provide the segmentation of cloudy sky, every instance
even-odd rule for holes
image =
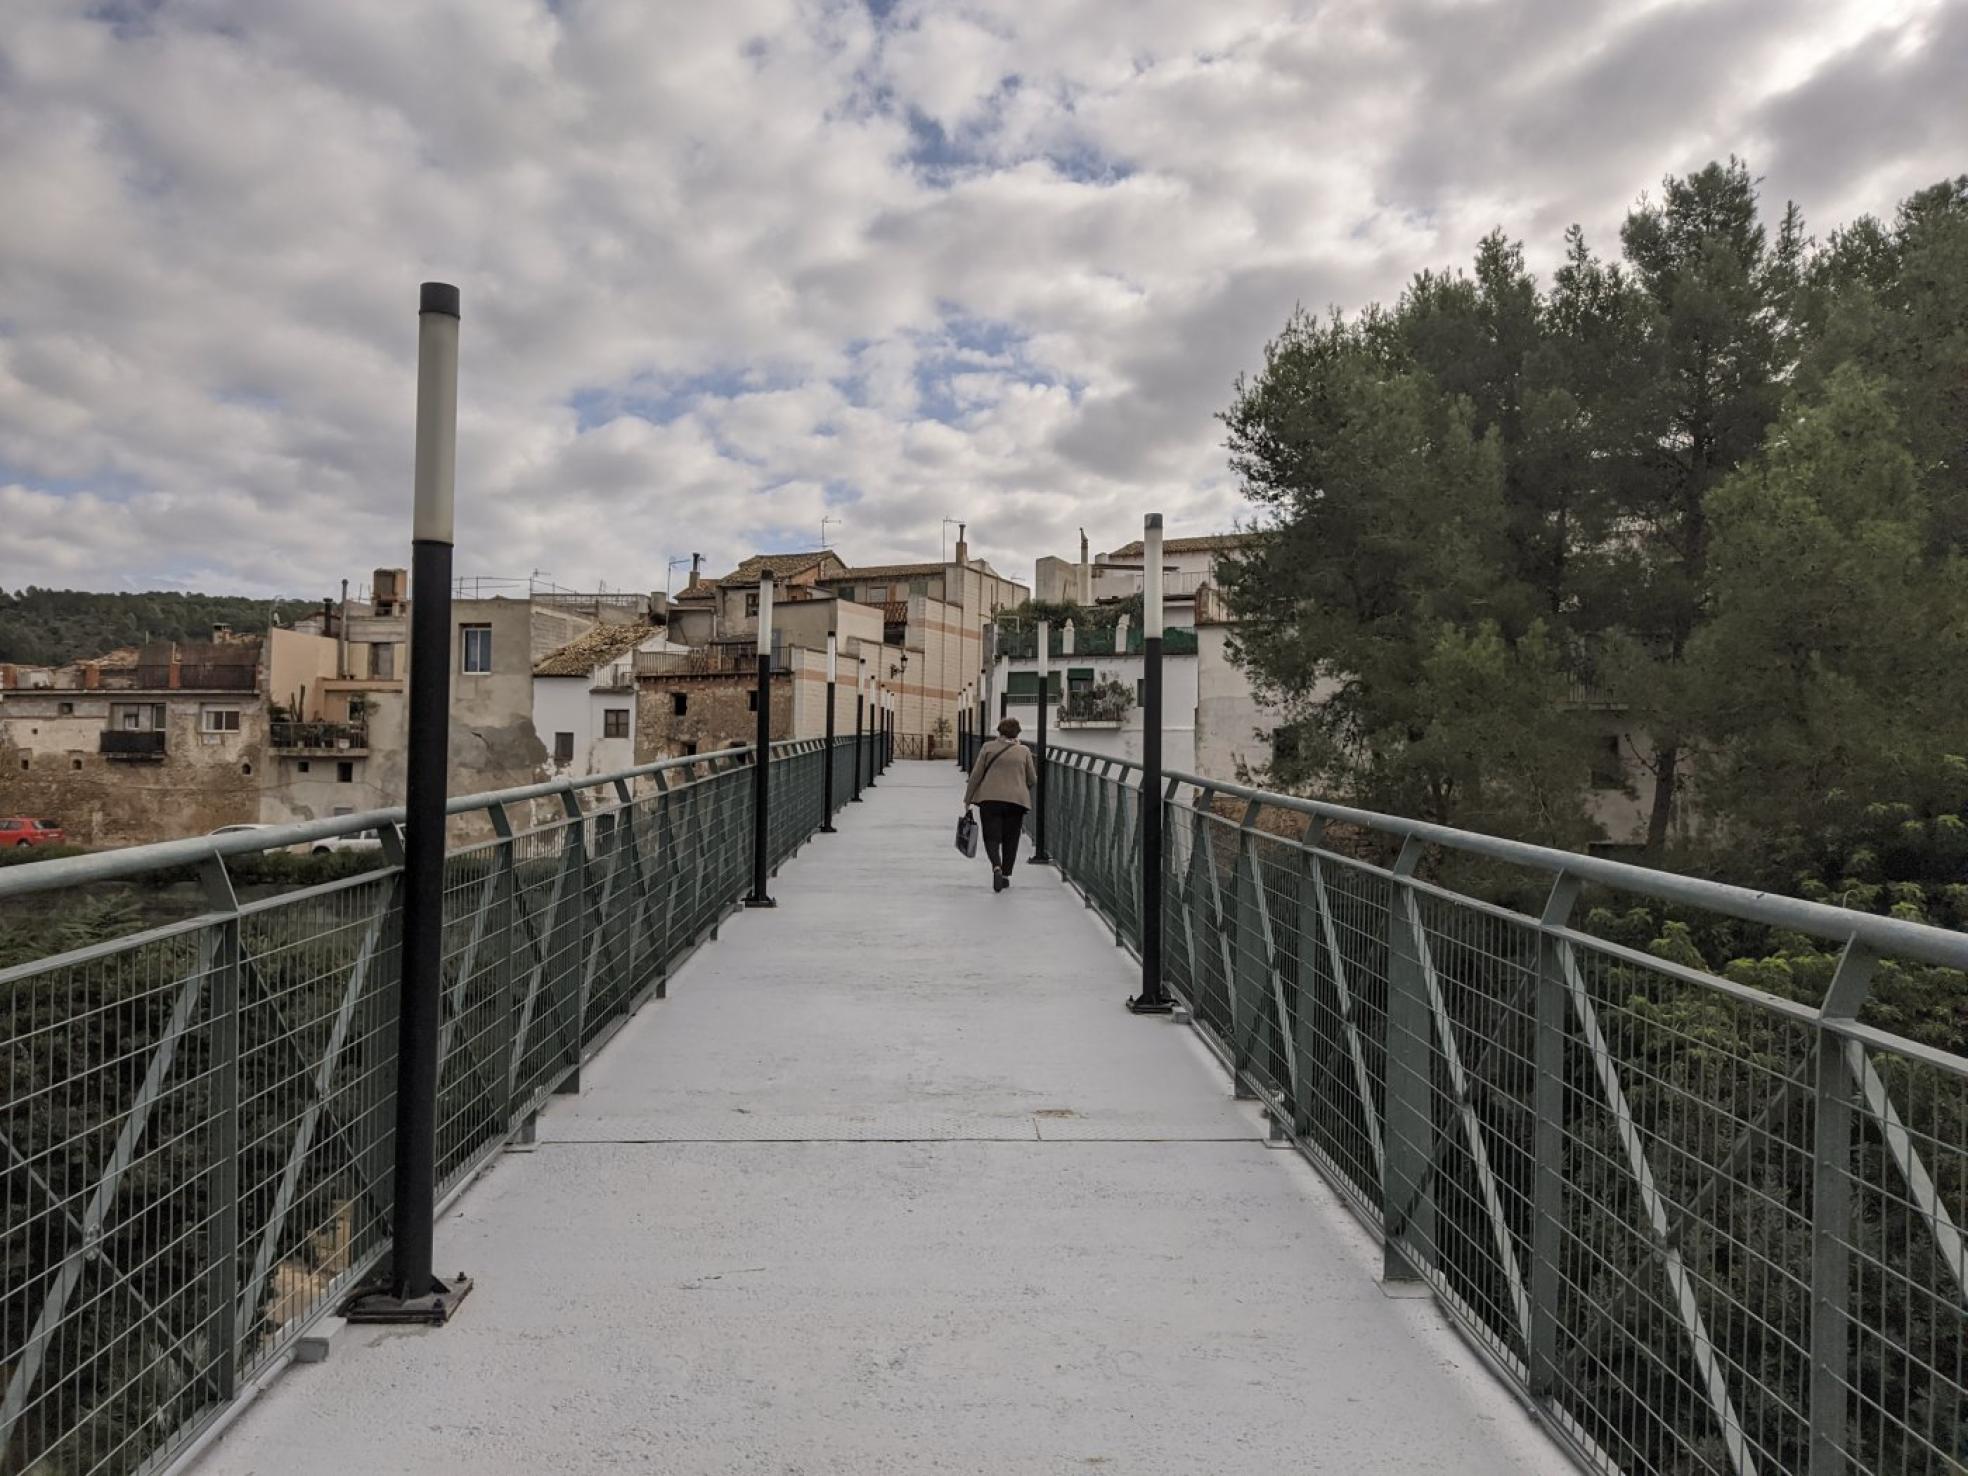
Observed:
[[[1573,220],[1608,247],[1624,211],[1663,176],[1736,151],[1764,176],[1767,206],[1795,197],[1819,231],[1968,165],[1968,0],[865,0],[5,0],[0,37],[0,584],[318,594],[377,565],[407,562],[416,283],[438,277],[462,287],[459,571],[661,589],[668,559],[700,550],[719,571],[749,549],[812,547],[821,527],[852,562],[938,556],[945,516],[970,520],[974,551],[1026,579],[1037,554],[1121,543],[1157,508],[1180,534],[1225,528],[1240,514],[1213,417],[1290,310],[1390,297],[1417,267],[1466,261],[1477,238],[1500,222],[1545,264]]]

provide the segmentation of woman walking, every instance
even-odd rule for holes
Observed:
[[[1001,892],[1009,886],[1025,815],[1031,804],[1031,792],[1037,777],[1035,760],[1030,750],[1016,740],[1021,728],[1017,720],[1007,717],[998,724],[999,737],[986,745],[974,758],[965,797],[966,806],[975,805],[981,813],[982,840],[992,866],[993,891]]]

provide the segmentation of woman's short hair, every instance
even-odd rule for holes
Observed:
[[[1016,739],[1021,731],[1021,726],[1017,719],[1007,716],[1001,720],[997,726],[997,731],[1000,736],[1006,739]]]

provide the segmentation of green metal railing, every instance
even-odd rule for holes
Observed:
[[[12,867],[0,872],[0,903],[194,866],[205,896],[198,914],[0,971],[0,1175],[4,1175],[4,1226],[0,1228],[0,1472],[71,1476],[151,1470],[185,1448],[389,1252],[402,811],[382,812]],[[475,834],[447,853],[437,1127],[439,1194],[462,1188],[555,1094],[577,1089],[582,1065],[739,904],[751,880],[752,782],[748,749],[450,801],[453,824]],[[381,869],[261,899],[241,900],[232,865],[246,856],[375,828],[386,840]],[[824,742],[774,744],[769,846],[775,869],[822,824]],[[836,808],[852,794],[851,736],[834,747]]]
[[[1955,1018],[1968,1028],[1968,935],[1178,774],[1166,781],[1162,923],[1168,983],[1234,1076],[1382,1239],[1388,1278],[1420,1282],[1589,1469],[1640,1473],[1954,1473],[1968,1468],[1968,1060],[1890,1029],[1916,988],[1962,1000]],[[1140,771],[1124,761],[1053,748],[1049,754],[1049,848],[1064,874],[1138,952]],[[1606,936],[1637,902],[1728,926],[1770,961],[1745,978],[1716,972],[1672,947],[1635,948]],[[1482,892],[1540,897],[1531,911],[1487,901]]]

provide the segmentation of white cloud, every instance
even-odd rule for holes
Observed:
[[[564,584],[658,585],[668,556],[699,549],[720,566],[762,543],[810,542],[829,512],[843,553],[870,561],[933,554],[945,515],[969,519],[977,551],[1022,576],[1036,555],[1126,540],[1154,507],[1181,533],[1221,527],[1237,513],[1213,414],[1291,308],[1391,296],[1417,266],[1459,261],[1499,221],[1546,263],[1573,219],[1604,243],[1637,193],[1712,156],[1746,150],[1821,228],[1964,166],[1968,127],[1947,90],[1960,76],[1964,0],[1719,0],[1634,7],[1578,0],[1236,0],[1053,4],[904,0],[878,16],[855,0],[738,0],[665,7],[618,0],[370,0],[270,7],[253,0],[12,0],[0,61],[0,582],[314,593],[405,555],[417,281],[444,277],[464,290],[459,567],[468,573],[549,570]]]

